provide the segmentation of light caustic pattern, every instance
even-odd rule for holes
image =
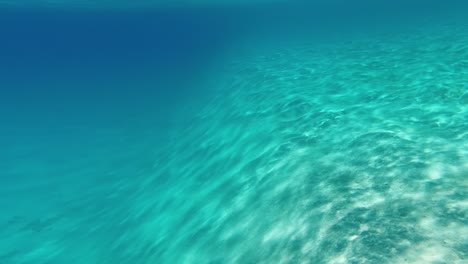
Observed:
[[[17,232],[3,247],[9,248],[2,260],[14,263],[468,263],[468,243],[468,35],[449,26],[433,32],[420,32],[376,38],[363,38],[352,42],[294,47],[236,60],[200,109],[183,129],[176,132],[154,164],[134,173],[134,177],[95,186],[73,207],[55,217],[41,221],[38,226],[51,220],[57,228],[44,230],[21,249],[27,236]]]
[[[148,214],[147,220],[142,222],[139,238],[146,237],[148,253],[154,250],[154,261],[180,263],[467,263],[468,246],[468,227],[468,132],[468,55],[467,38],[452,30],[443,35],[413,34],[309,48],[293,48],[254,58],[243,58],[234,64],[229,80],[224,83],[191,126],[181,134],[170,158],[158,167],[157,177],[142,185],[142,194],[136,201],[134,214]]]

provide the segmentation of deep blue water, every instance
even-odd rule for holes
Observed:
[[[0,263],[407,263],[468,263],[468,204],[468,5],[462,1],[346,1],[230,3],[136,3],[122,1],[110,3],[51,3],[31,0],[20,4],[13,1],[0,1]]]

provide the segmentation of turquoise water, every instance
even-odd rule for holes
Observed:
[[[5,40],[0,45],[1,62],[0,133],[0,264],[187,263],[468,263],[468,19],[462,5],[409,6],[363,5],[354,8],[345,4],[285,7],[224,5],[211,9],[196,9],[149,9],[142,12],[106,11],[107,6],[75,12],[55,8],[25,10],[6,0],[0,30]]]

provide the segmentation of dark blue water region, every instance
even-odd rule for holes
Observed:
[[[54,78],[60,74],[72,76],[79,70],[89,75],[80,77],[96,79],[97,75],[115,78],[115,72],[124,71],[129,77],[149,67],[153,67],[152,74],[167,73],[167,69],[177,69],[178,73],[184,69],[197,70],[193,63],[209,61],[217,44],[221,41],[228,41],[225,28],[219,22],[213,23],[208,21],[214,17],[201,19],[193,15],[187,16],[182,13],[176,15],[164,12],[133,12],[79,11],[49,9],[29,10],[4,10],[0,16],[0,32],[2,40],[0,44],[1,68],[14,74],[9,76],[15,78],[15,73],[22,76],[26,73],[36,77],[55,73]]]
[[[15,135],[20,131],[27,136],[30,127],[39,128],[46,134],[54,127],[62,129],[65,122],[74,123],[72,129],[90,122],[94,125],[118,120],[118,124],[129,122],[128,116],[152,115],[156,119],[166,123],[171,121],[171,113],[185,105],[188,100],[202,94],[202,81],[216,76],[216,69],[223,66],[223,57],[227,51],[238,52],[243,39],[254,38],[253,43],[280,45],[292,38],[319,40],[330,34],[344,39],[346,34],[365,31],[399,30],[403,26],[429,22],[457,15],[462,16],[468,10],[466,2],[454,1],[324,1],[309,3],[294,2],[271,4],[182,6],[137,8],[80,8],[73,4],[69,6],[15,7],[0,7],[0,112],[3,134],[8,131]]]
[[[329,34],[345,38],[344,33],[363,31],[397,30],[401,27],[421,21],[432,22],[445,16],[463,15],[468,4],[458,0],[444,1],[319,1],[305,4],[298,1],[274,4],[224,5],[177,6],[173,7],[131,8],[78,8],[72,1],[70,5],[33,7],[0,7],[0,87],[2,94],[0,101],[3,105],[29,97],[33,101],[41,101],[45,98],[54,98],[58,101],[72,103],[66,98],[72,98],[76,101],[83,100],[108,101],[114,98],[160,98],[162,103],[174,98],[179,99],[194,92],[198,80],[212,77],[211,65],[222,66],[222,55],[228,50],[238,52],[240,40],[251,37],[269,40],[276,45],[293,37],[304,39],[320,39]]]
[[[172,66],[179,70],[184,65],[208,61],[227,44],[247,33],[255,34],[269,32],[269,34],[283,34],[296,31],[313,33],[345,31],[357,27],[363,29],[374,28],[378,29],[384,25],[395,26],[406,23],[410,20],[435,19],[443,12],[463,11],[468,5],[459,0],[441,1],[360,1],[319,1],[307,4],[294,2],[282,4],[268,4],[241,6],[237,5],[186,7],[131,9],[110,9],[98,8],[92,9],[43,7],[39,8],[0,8],[0,55],[2,59],[0,66],[3,70],[7,69],[21,71],[31,67],[40,66],[46,70],[50,67],[81,67],[118,66],[129,72],[136,62],[140,65],[159,65],[162,69]]]
[[[435,20],[442,13],[462,12],[467,5],[459,1],[421,1],[333,1],[325,3],[306,4],[294,2],[282,4],[240,5],[176,7],[167,8],[85,9],[67,7],[16,8],[12,7],[0,9],[0,70],[4,73],[0,78],[2,82],[10,80],[19,83],[29,80],[56,80],[58,76],[78,81],[110,78],[115,79],[123,73],[128,77],[135,76],[140,79],[142,73],[161,78],[171,76],[197,76],[228,47],[238,39],[248,36],[273,36],[279,39],[286,39],[295,34],[303,37],[320,38],[320,34],[338,34],[355,30],[381,30],[394,28],[419,20]]]

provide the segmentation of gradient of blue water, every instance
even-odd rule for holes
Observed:
[[[460,1],[405,2],[377,3],[359,1],[359,3],[319,4],[294,4],[234,6],[164,8],[107,10],[103,8],[97,9],[0,7],[0,207],[0,227],[10,236],[9,228],[31,229],[31,238],[47,231],[47,225],[34,220],[51,211],[56,212],[63,208],[65,213],[82,199],[86,200],[86,191],[102,184],[142,175],[144,170],[153,166],[155,153],[161,148],[168,148],[170,128],[181,125],[200,101],[209,96],[209,90],[205,85],[213,76],[227,54],[249,50],[244,44],[280,46],[290,39],[321,40],[347,38],[351,35],[364,32],[395,31],[413,25],[430,25],[431,20],[438,21],[453,15],[462,16],[468,8]],[[107,200],[107,192],[87,203],[107,209],[114,218],[124,217],[125,212],[112,211],[114,204],[125,204],[125,197],[119,197],[114,201]],[[0,244],[0,262],[10,264],[22,254],[22,248],[2,252]],[[103,245],[118,236],[119,230],[102,230],[103,237],[96,240]],[[0,240],[7,244],[10,237],[3,236]],[[55,263],[66,263],[62,256]]]

